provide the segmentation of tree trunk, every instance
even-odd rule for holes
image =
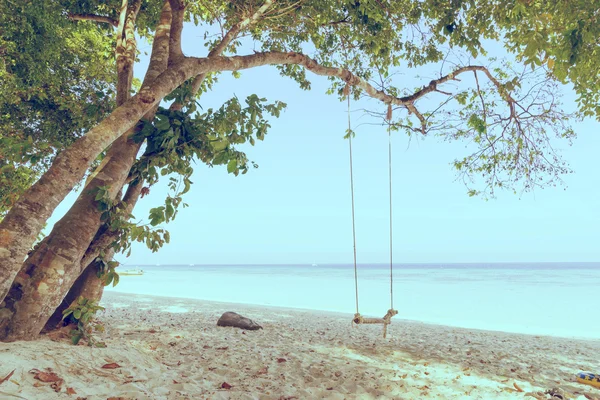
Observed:
[[[109,200],[114,200],[124,184],[141,145],[132,141],[125,134],[113,144],[99,167],[70,210],[55,226],[44,242],[26,261],[5,300],[6,307],[0,318],[0,340],[7,341],[35,339],[53,312],[60,304],[82,271],[81,260],[101,225],[101,214],[96,199],[96,188],[106,188]],[[144,84],[147,84],[167,68],[171,12],[167,2],[161,16],[154,43],[150,65]],[[145,118],[153,118],[156,107]]]
[[[56,329],[61,323],[63,316],[63,311],[70,307],[81,296],[94,301],[99,302],[103,293],[104,285],[103,280],[97,277],[98,264],[95,260],[87,266],[82,274],[77,279],[59,306],[48,320],[44,328],[44,331],[50,331]],[[109,257],[112,258],[112,253]]]
[[[47,318],[59,304],[81,272],[80,262],[101,224],[100,218],[102,213],[98,208],[95,198],[96,192],[91,188],[107,187],[110,198],[115,198],[125,181],[140,145],[122,136],[109,150],[98,173],[84,189],[69,212],[56,224],[47,238],[26,261],[5,300],[6,305],[10,305],[10,317],[6,318],[9,314],[4,312],[0,320],[0,340],[33,339],[44,325]]]
[[[98,232],[92,243],[91,243],[81,261],[81,268],[83,272],[77,279],[66,296],[45,325],[44,331],[49,331],[55,329],[62,320],[62,314],[64,310],[68,308],[81,296],[99,302],[102,296],[104,287],[103,281],[97,276],[98,266],[97,258],[103,251],[105,261],[113,260],[114,252],[111,246],[116,237],[116,233],[109,231],[105,224]],[[126,205],[125,212],[130,214],[138,201],[141,192],[142,182],[130,185],[123,200]]]

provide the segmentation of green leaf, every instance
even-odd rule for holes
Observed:
[[[73,345],[77,345],[81,339],[83,337],[79,334],[76,334],[71,337],[71,341]]]
[[[171,219],[173,216],[175,210],[171,204],[167,204],[166,207],[165,211],[166,219],[167,221]]]
[[[235,159],[233,159],[229,161],[227,165],[227,171],[228,173],[232,173],[236,171],[237,169],[237,160]]]
[[[155,125],[157,130],[162,131],[168,131],[170,128],[170,122],[167,116],[160,114],[158,114],[155,121]]]
[[[224,140],[219,140],[221,141],[211,142],[211,145],[214,151],[217,152],[223,151],[223,150],[227,148],[228,144],[228,142]]]

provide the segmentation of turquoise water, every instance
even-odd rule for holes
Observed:
[[[394,306],[399,312],[398,318],[461,327],[556,336],[588,338],[600,338],[600,319],[598,315],[598,299],[600,291],[600,263],[567,263],[563,264],[469,264],[461,265],[423,264],[394,266]],[[137,294],[190,298],[207,300],[355,313],[354,269],[352,265],[291,265],[269,266],[264,265],[226,266],[165,266],[128,266],[121,269],[140,267],[146,272],[143,276],[122,276],[118,286],[107,290]],[[359,265],[359,308],[362,315],[383,316],[390,306],[389,265]]]

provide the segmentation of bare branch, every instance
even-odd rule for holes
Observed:
[[[483,120],[486,125],[487,125],[487,113],[486,106],[481,90],[478,78],[477,71],[473,71],[477,88],[477,92],[482,104],[483,116]]]
[[[115,27],[118,27],[119,21],[107,16],[98,15],[94,14],[75,14],[69,13],[68,15],[69,19],[76,21],[90,21],[102,23],[107,23]]]
[[[264,4],[251,16],[234,25],[223,37],[221,41],[209,52],[208,57],[220,56],[231,42],[236,38],[240,31],[257,21],[269,8],[273,4],[273,0],[266,0]],[[191,98],[195,98],[200,88],[202,83],[206,77],[207,73],[203,73],[196,76],[193,81],[191,87]],[[170,108],[172,110],[180,110],[184,105],[175,101]]]

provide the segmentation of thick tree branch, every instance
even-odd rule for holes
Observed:
[[[135,0],[128,7],[128,0],[122,0],[119,21],[117,31],[116,60],[117,70],[117,96],[116,101],[118,106],[122,104],[131,97],[130,93],[133,77],[133,68],[135,59],[137,43],[135,37],[135,24],[141,5],[141,0]]]
[[[149,66],[142,83],[142,87],[150,84],[167,70],[169,64],[170,46],[170,36],[172,19],[172,13],[169,0],[165,0],[161,12],[152,47]],[[154,114],[159,106],[156,103],[148,112],[144,114],[144,118],[151,120],[154,118]]]
[[[169,48],[172,14],[170,4],[168,0],[165,0],[161,13],[158,25],[156,29],[149,66],[143,81],[143,86],[150,84],[165,70],[168,64],[169,56]]]
[[[183,0],[169,0],[172,16],[170,31],[169,48],[169,65],[174,64],[183,59],[183,55],[181,41],[185,11],[185,6]]]
[[[367,95],[388,104],[409,107],[414,105],[415,101],[432,92],[436,91],[437,85],[456,79],[456,76],[468,71],[483,71],[493,78],[485,66],[468,66],[459,68],[449,74],[434,80],[413,94],[402,97],[395,97],[375,88],[371,84],[357,76],[347,69],[322,66],[310,57],[300,53],[291,52],[287,53],[281,52],[266,52],[245,56],[221,57],[214,57],[210,63],[208,58],[187,58],[185,63],[191,63],[190,67],[204,70],[205,63],[218,64],[217,71],[246,69],[262,65],[276,65],[295,64],[303,66],[315,75],[337,77],[352,85],[363,89]],[[495,78],[492,82],[502,91],[502,86]]]
[[[117,28],[120,22],[108,16],[97,15],[93,14],[75,14],[69,13],[68,15],[69,19],[76,21],[90,21],[103,23],[107,23]]]

